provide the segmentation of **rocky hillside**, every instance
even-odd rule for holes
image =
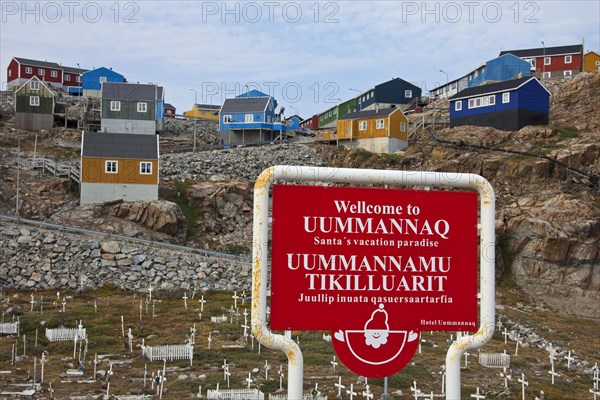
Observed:
[[[561,311],[599,318],[600,288],[600,192],[597,179],[600,173],[600,75],[583,73],[569,79],[546,82],[551,92],[551,123],[547,126],[524,128],[516,132],[504,132],[488,128],[466,127],[438,130],[435,138],[426,130],[413,135],[406,151],[396,154],[375,155],[361,150],[347,150],[326,145],[301,143],[178,154],[163,154],[161,158],[161,201],[150,204],[120,204],[93,208],[77,206],[77,191],[57,178],[48,179],[26,170],[21,170],[22,215],[111,231],[134,236],[149,237],[209,249],[248,254],[251,247],[252,188],[254,180],[265,167],[278,164],[479,173],[492,183],[497,197],[497,267],[499,282],[508,287],[523,287],[526,293]],[[38,137],[38,149],[65,159],[74,151],[67,146],[75,142],[77,133],[55,130]],[[0,129],[0,165],[15,165],[15,135],[21,136],[25,151],[31,153],[33,141],[32,133],[10,131],[9,124]],[[14,211],[15,169],[6,167],[0,181],[0,210]],[[191,146],[190,122],[171,127],[160,139],[176,146]],[[203,141],[211,144],[211,135],[203,125]]]

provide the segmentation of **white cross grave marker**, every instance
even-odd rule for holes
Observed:
[[[31,305],[30,312],[33,312],[33,310],[35,302],[33,292],[31,295],[31,299],[30,301]]]
[[[208,339],[207,338],[208,344],[208,349],[212,348],[211,347],[212,338],[211,336],[211,332],[209,332]]]
[[[468,365],[468,356],[471,355],[471,354],[466,351],[462,354],[464,354],[465,360],[465,369]]]
[[[526,387],[527,387],[529,383],[525,380],[525,375],[523,372],[521,378],[518,379],[518,382],[522,384],[522,400],[525,400],[525,395]]]
[[[507,343],[507,339],[510,334],[508,333],[506,328],[504,328],[504,330],[502,334],[503,336],[504,334],[504,341],[506,345]]]
[[[412,393],[413,391],[413,395],[415,398],[415,400],[418,400],[419,395],[421,394],[421,390],[418,389],[416,381],[413,381],[413,385],[410,389]]]
[[[340,376],[338,376],[338,383],[333,385],[338,388],[338,392],[337,396],[340,397],[341,397],[342,388],[343,389],[345,389],[345,385],[342,385],[342,377]]]
[[[234,300],[234,308],[237,309],[237,301],[239,298],[239,296],[237,296],[237,292],[235,291],[234,290],[234,295],[232,297]]]
[[[148,289],[147,288],[148,292],[148,300],[151,301],[152,301],[152,293],[153,289],[151,284],[150,282]]]
[[[346,393],[350,395],[350,400],[353,400],[353,398],[356,394],[357,396],[357,391],[356,393],[353,389],[353,384],[351,384],[349,389],[345,391],[347,392]]]
[[[485,399],[485,396],[479,393],[479,387],[476,388],[476,392],[475,394],[471,394],[471,397],[475,398],[476,400],[480,400]]]
[[[336,367],[338,363],[336,361],[336,357],[334,354],[333,359],[330,363],[332,364],[334,374],[336,371]]]
[[[511,380],[512,378],[511,374],[509,374],[507,373],[507,369],[505,366],[502,373],[501,371],[500,375],[503,379],[504,377],[504,384],[505,388],[508,388],[508,380]]]
[[[552,363],[551,366],[551,371],[548,371],[548,372],[551,376],[551,380],[553,386],[555,383],[555,377],[560,376],[560,374],[556,372],[555,373],[554,367],[554,363]]]
[[[280,386],[279,390],[283,390],[282,385],[284,375],[283,372],[283,365],[280,365],[278,372],[279,376]]]
[[[184,293],[183,299],[184,301],[184,308],[187,309],[187,302],[188,296],[187,298],[187,293]]]
[[[247,388],[249,389],[251,385],[252,381],[251,374],[249,371],[248,376],[249,377],[245,379],[247,383]]]
[[[204,306],[205,302],[206,304],[206,299],[205,301],[203,294],[199,300],[200,306],[200,311],[202,314]]]
[[[268,381],[268,370],[272,367],[268,365],[268,360],[265,360],[265,380]]]
[[[567,361],[567,368],[570,369],[570,363],[575,360],[573,356],[572,358],[571,351],[569,351],[567,356],[564,356],[564,357]]]

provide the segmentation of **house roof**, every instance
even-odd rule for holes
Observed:
[[[33,76],[17,89],[15,92],[16,93],[18,92],[25,87],[32,81],[36,81],[38,82],[46,88],[46,90],[51,93],[54,98],[55,96],[55,94],[51,87],[50,87],[43,82],[45,81],[40,80],[37,76]]]
[[[63,71],[72,74],[82,74],[86,72],[88,72],[88,70],[86,69],[77,68],[64,66],[63,68],[62,66]]]
[[[401,110],[398,108],[388,108],[384,109],[379,109],[378,111],[374,110],[368,110],[360,111],[349,113],[338,119],[340,120],[369,118],[378,117],[386,117],[396,111]]]
[[[99,67],[91,70],[84,70],[86,71],[81,74],[85,74],[93,72],[104,71],[112,72],[113,73],[124,77],[123,75],[115,71],[110,68],[104,67]]]
[[[84,132],[82,139],[81,157],[111,158],[144,159],[158,159],[159,148],[157,135],[130,134]]]
[[[528,49],[514,50],[501,51],[499,55],[501,56],[508,53],[512,54],[518,57],[548,56],[557,55],[572,54],[581,53],[583,50],[583,45],[579,44],[580,45],[572,45],[552,47],[545,47]]]
[[[269,95],[258,90],[254,89],[250,90],[235,97],[238,98],[257,97],[270,97]]]
[[[58,64],[53,62],[42,61],[36,60],[17,57],[13,57],[15,60],[21,64],[35,66],[49,68],[62,69],[61,65]]]
[[[263,112],[266,108],[270,100],[270,97],[247,97],[245,98],[232,98],[226,99],[221,108],[221,114],[228,113],[258,112]]]
[[[176,108],[172,105],[169,103],[165,103],[164,108],[167,109],[171,109],[175,110]]]
[[[465,89],[450,98],[450,100],[457,100],[465,98],[469,98],[475,96],[515,90],[517,89],[531,80],[536,80],[547,92],[547,89],[534,77],[527,77],[487,84]]]
[[[218,110],[222,107],[219,105],[201,104],[196,104],[196,108],[201,109],[214,110]]]
[[[102,85],[102,97],[107,99],[126,100],[135,100],[156,101],[159,93],[159,89],[156,85],[152,84],[117,83],[115,82],[104,82]]]

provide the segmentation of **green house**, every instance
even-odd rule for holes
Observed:
[[[38,77],[34,76],[19,88],[15,91],[15,126],[17,129],[32,130],[48,130],[52,128],[53,124],[53,115],[55,100],[55,95],[45,83],[41,81]]]
[[[162,88],[154,84],[143,84],[104,82],[102,85],[101,128],[101,132],[139,134],[155,134],[157,129],[157,103],[159,98],[162,98]]]
[[[335,128],[337,124],[337,120],[347,114],[356,111],[357,99],[353,98],[344,102],[334,106],[320,114],[318,120],[319,128]]]

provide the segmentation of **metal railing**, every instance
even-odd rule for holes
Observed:
[[[0,215],[0,220],[4,220],[16,223],[34,225],[49,229],[57,230],[63,232],[100,236],[152,246],[187,252],[201,255],[207,257],[225,259],[241,263],[251,264],[251,258],[213,251],[194,248],[173,244],[126,236],[124,235],[108,233],[80,228],[48,223],[40,221],[31,220],[18,217],[4,215]]]
[[[76,165],[65,163],[59,163],[54,160],[45,158],[29,158],[21,162],[29,169],[40,169],[51,174],[56,177],[65,177],[77,183],[80,183],[80,170],[78,165]]]

